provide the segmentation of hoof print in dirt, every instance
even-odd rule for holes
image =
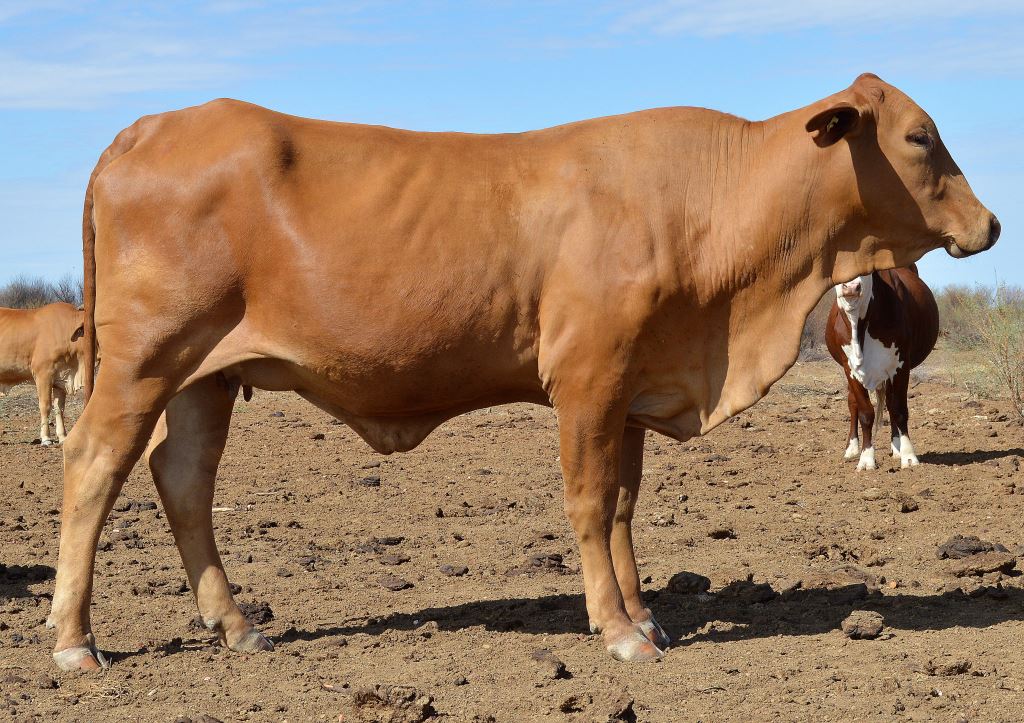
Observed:
[[[572,677],[570,673],[566,670],[565,664],[551,650],[544,648],[534,650],[530,657],[534,661],[544,677],[554,680],[559,679],[567,679]]]
[[[975,536],[965,536],[957,534],[938,547],[936,552],[938,559],[963,559],[977,554],[989,552],[1008,552],[1007,548],[1000,544],[982,540]]]
[[[876,638],[882,633],[884,621],[883,617],[878,613],[873,611],[858,610],[851,613],[841,624],[842,632],[851,639],[864,639],[871,640]]]
[[[354,720],[370,723],[420,723],[432,719],[437,714],[432,705],[432,697],[413,688],[405,686],[377,685],[357,689],[351,696],[351,713]]]
[[[571,716],[568,720],[593,721],[600,721],[636,723],[638,718],[634,708],[634,700],[624,690],[618,693],[609,692],[605,694],[588,694],[572,695],[565,699],[559,706],[559,712]]]
[[[367,475],[359,480],[358,483],[360,486],[369,487],[380,487],[381,479],[379,475]]]
[[[972,667],[972,663],[968,660],[956,658],[945,658],[941,659],[931,659],[926,662],[924,666],[924,671],[929,675],[934,676],[949,677],[961,675],[968,673]]]
[[[952,574],[957,577],[980,576],[990,573],[997,572],[1003,573],[1010,572],[1016,565],[1016,558],[1008,552],[996,552],[992,551],[976,554],[953,562],[951,569]]]
[[[707,593],[711,586],[711,582],[709,578],[705,576],[690,572],[682,571],[672,576],[669,580],[667,586],[668,591],[675,594],[683,594],[685,595]]]
[[[395,592],[414,587],[412,583],[402,578],[392,575],[385,575],[378,579],[379,585],[385,589]]]
[[[268,623],[274,619],[274,614],[269,604],[265,602],[258,602],[254,603],[239,603],[240,610],[251,625],[258,626]]]
[[[439,570],[443,575],[455,577],[460,577],[468,574],[469,570],[467,566],[463,565],[441,564]]]

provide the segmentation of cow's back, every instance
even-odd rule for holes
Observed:
[[[0,385],[8,386],[31,380],[34,372],[39,372],[51,367],[59,373],[71,371],[76,366],[80,345],[72,339],[77,329],[81,326],[83,313],[70,304],[58,302],[33,309],[0,309]]]
[[[898,304],[896,312],[899,316],[902,356],[906,367],[911,369],[920,365],[932,351],[938,338],[939,326],[939,315],[937,303],[931,290],[920,277],[915,266],[911,268],[899,268],[877,272],[877,276],[891,291]]]

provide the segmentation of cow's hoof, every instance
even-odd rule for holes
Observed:
[[[54,663],[63,671],[89,671],[104,670],[110,667],[110,662],[96,647],[91,634],[88,638],[88,645],[70,647],[53,653]]]
[[[857,468],[858,471],[871,470],[877,469],[873,446],[862,450]]]
[[[905,469],[909,467],[918,466],[920,463],[916,456],[909,456],[901,458],[901,468]]]
[[[671,643],[671,640],[667,633],[653,617],[649,619],[638,623],[638,626],[647,639],[662,651],[667,650]]]
[[[642,633],[635,631],[608,645],[607,649],[615,660],[627,662],[648,662],[660,660],[664,656],[664,652],[660,649]]]
[[[274,650],[274,645],[260,632],[253,627],[232,645],[228,645],[232,651],[244,653],[267,652]]]
[[[54,445],[54,441],[50,439],[44,439],[40,441],[40,445],[45,447],[52,446]]]

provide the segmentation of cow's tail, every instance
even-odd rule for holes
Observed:
[[[83,336],[84,354],[81,380],[84,391],[85,403],[89,401],[94,388],[98,347],[96,339],[95,311],[96,303],[96,260],[95,255],[96,233],[94,213],[94,186],[99,175],[111,162],[131,149],[135,144],[138,137],[140,123],[145,119],[141,119],[122,131],[100,157],[89,179],[85,194],[83,216],[83,297],[84,307]]]
[[[886,407],[885,401],[887,396],[888,387],[891,382],[884,382],[871,392],[872,401],[875,409],[873,435],[874,438],[881,429],[883,425],[884,419],[883,419]]]
[[[80,365],[85,401],[87,404],[93,392],[95,372],[96,345],[95,310],[96,295],[95,242],[96,235],[93,214],[93,187],[102,159],[89,179],[85,196],[83,216],[83,297],[84,309],[83,332],[84,358]]]

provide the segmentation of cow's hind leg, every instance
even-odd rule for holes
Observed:
[[[212,505],[216,473],[225,443],[237,387],[230,386],[220,376],[210,376],[192,385],[172,398],[158,424],[147,452],[148,461],[204,624],[220,636],[222,644],[235,651],[273,650],[272,644],[247,621],[232,598],[214,537],[212,515]]]
[[[619,467],[625,422],[624,415],[613,414],[605,409],[562,409],[558,411],[560,434],[561,460],[565,482],[565,508],[579,542],[587,608],[592,628],[602,633],[607,648],[616,659],[634,661],[656,660],[664,654],[628,615],[612,558],[611,539],[619,493]]]
[[[52,403],[52,379],[47,374],[40,374],[35,377],[35,381],[37,390],[40,419],[40,443],[44,446],[49,446],[54,443],[49,434],[49,416]]]
[[[107,665],[95,646],[89,615],[97,543],[104,523],[127,476],[142,452],[167,399],[170,382],[162,378],[143,374],[110,361],[99,376],[94,394],[64,446],[65,480],[56,585],[48,625],[57,628],[57,637],[53,658],[61,669],[96,669]]]
[[[623,440],[620,462],[618,498],[610,542],[614,568],[627,613],[632,621],[637,624],[650,641],[663,650],[670,646],[670,638],[654,618],[650,610],[644,605],[641,595],[641,586],[635,556],[631,526],[642,476],[643,453],[645,430],[640,428],[626,427]]]
[[[909,414],[908,407],[909,370],[900,369],[887,387],[887,405],[889,409],[892,433],[892,447],[893,457],[899,457],[901,462],[901,468],[920,465],[908,433]]]

